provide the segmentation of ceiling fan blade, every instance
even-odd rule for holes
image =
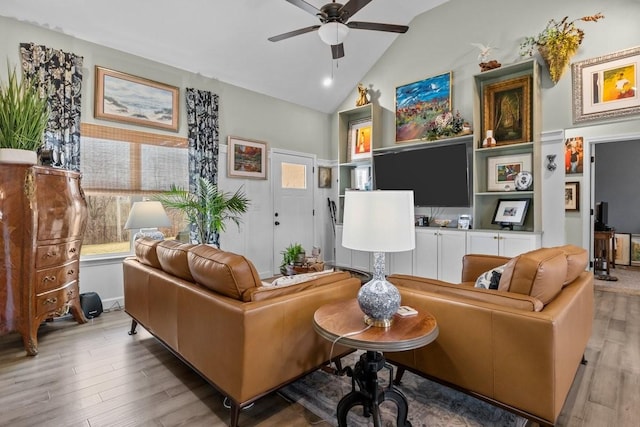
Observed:
[[[338,59],[344,57],[344,47],[342,43],[341,43],[337,45],[331,45],[331,47],[332,55],[333,59]]]
[[[307,27],[292,31],[278,35],[268,38],[269,41],[275,42],[283,40],[292,37],[314,31],[321,27],[319,26],[321,25],[316,25],[308,27]]]
[[[408,26],[402,25],[389,24],[379,23],[365,22],[353,21],[346,24],[349,28],[355,29],[366,30],[384,31],[387,32],[406,33],[409,28]]]
[[[303,0],[285,0],[288,2],[295,6],[296,6],[302,9],[315,16],[322,13],[320,10],[308,3]]]
[[[343,17],[346,12],[346,16],[345,20],[352,16],[365,6],[371,2],[371,0],[350,0],[340,9],[340,13]]]

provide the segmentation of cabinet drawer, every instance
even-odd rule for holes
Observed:
[[[78,275],[79,261],[76,260],[60,267],[55,267],[43,270],[37,270],[35,288],[37,294],[54,289],[59,288],[72,281],[77,279]]]
[[[39,269],[58,266],[72,260],[78,260],[80,253],[81,243],[80,239],[75,241],[53,245],[38,246],[36,250],[36,268]]]
[[[42,294],[36,296],[35,302],[36,306],[35,309],[37,317],[55,311],[70,301],[78,296],[78,286],[76,281],[75,281],[62,288]]]

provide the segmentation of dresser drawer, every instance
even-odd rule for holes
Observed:
[[[76,260],[59,267],[54,267],[47,269],[36,271],[36,276],[35,289],[37,294],[61,287],[70,282],[77,279],[78,275],[79,261]]]
[[[36,249],[36,269],[58,266],[72,260],[79,259],[81,244],[80,240],[53,245],[38,246]]]
[[[41,294],[36,296],[35,305],[36,316],[38,317],[45,314],[53,312],[63,306],[70,301],[78,296],[78,286],[76,281],[74,281],[62,288]]]

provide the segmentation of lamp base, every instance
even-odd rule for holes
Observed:
[[[385,255],[381,252],[374,252],[374,262],[373,279],[362,286],[359,291],[357,296],[358,304],[365,315],[364,322],[368,325],[376,327],[388,328],[393,323],[393,317],[398,310],[401,299],[398,289],[386,280],[384,273]]]
[[[375,327],[388,328],[392,325],[393,321],[393,317],[392,317],[388,319],[376,319],[372,318],[365,314],[363,319],[365,323],[367,325]]]

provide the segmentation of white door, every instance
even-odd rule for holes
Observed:
[[[274,150],[271,159],[271,165],[273,188],[273,216],[274,232],[273,265],[274,274],[278,274],[282,259],[282,251],[291,244],[297,243],[301,244],[309,256],[313,247],[314,237],[314,185],[313,174],[314,158],[309,155],[280,152]]]

